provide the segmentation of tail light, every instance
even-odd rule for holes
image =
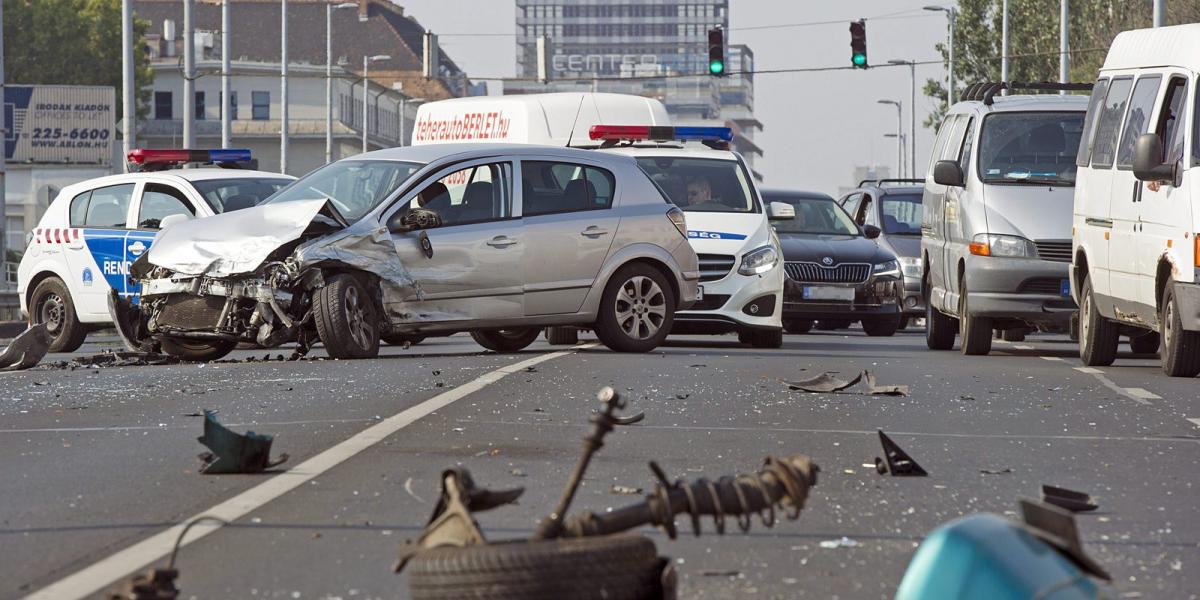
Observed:
[[[1194,266],[1200,269],[1200,235],[1193,235],[1194,249]]]
[[[668,217],[683,237],[687,238],[687,232],[685,215],[683,211],[677,207],[672,207],[667,213]]]

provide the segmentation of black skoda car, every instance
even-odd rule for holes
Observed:
[[[817,319],[826,322],[861,322],[864,331],[870,336],[891,336],[898,329],[902,313],[903,277],[897,255],[875,241],[881,230],[873,225],[859,226],[831,197],[819,194],[782,190],[764,190],[762,194],[765,202],[784,202],[794,207],[795,215],[791,220],[772,221],[783,249],[786,276],[785,281],[783,315],[785,330],[791,333],[806,333]]]

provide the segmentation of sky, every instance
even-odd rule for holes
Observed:
[[[853,170],[856,165],[884,164],[896,176],[897,140],[883,136],[897,131],[896,107],[878,104],[880,98],[901,101],[904,106],[902,125],[906,133],[909,125],[910,72],[908,67],[875,67],[868,70],[799,73],[757,74],[755,84],[755,113],[765,128],[754,137],[765,153],[755,163],[767,186],[837,193],[839,187],[854,186]],[[849,64],[849,20],[867,18],[868,58],[872,65],[884,65],[889,60],[936,61],[940,58],[933,45],[946,39],[946,14],[920,10],[938,0],[730,0],[730,27],[727,43],[749,45],[756,56],[756,70],[841,66]],[[515,3],[511,0],[394,0],[427,28],[437,33],[444,51],[473,77],[502,77],[515,75],[515,38],[507,35],[515,32]],[[920,124],[934,107],[933,99],[925,98],[919,90],[927,78],[945,79],[945,71],[940,64],[917,65],[917,172],[923,177],[934,135]],[[837,20],[834,24],[756,29],[747,28]]]

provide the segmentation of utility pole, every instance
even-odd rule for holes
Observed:
[[[5,188],[6,180],[7,143],[4,143],[4,149],[0,154],[0,289],[8,290],[7,271],[7,241],[8,233],[7,229],[6,200]],[[0,103],[5,97],[4,86],[5,79],[4,64],[3,37],[3,5],[0,1]],[[7,117],[0,113],[0,138],[7,139],[8,127]]]
[[[193,15],[194,0],[183,0],[183,41],[184,47],[183,100],[183,121],[182,126],[183,148],[188,149],[194,148],[195,143],[194,125],[195,115],[195,92],[194,87],[195,71]]]
[[[333,86],[332,65],[333,61],[332,44],[332,14],[334,10],[352,8],[357,8],[357,4],[353,2],[345,2],[338,4],[328,4],[326,14],[326,118],[325,160],[326,164],[333,162],[333,141],[332,137],[333,121]]]
[[[132,151],[136,133],[135,114],[135,82],[133,44],[133,19],[132,0],[122,0],[122,115],[123,159]]]
[[[878,104],[894,105],[897,110],[897,129],[896,133],[897,141],[897,154],[898,152],[897,166],[898,176],[903,178],[904,168],[904,160],[903,156],[904,150],[904,137],[902,121],[902,104],[900,101],[888,100],[878,100]]]
[[[915,178],[917,173],[915,162],[915,106],[916,86],[915,71],[916,61],[894,60],[889,60],[887,64],[906,65],[910,67],[910,124],[908,138],[910,149],[908,156],[909,170],[909,176]]]
[[[281,79],[280,116],[281,120],[280,139],[280,173],[287,173],[287,161],[289,130],[288,107],[288,59],[287,52],[288,46],[287,35],[287,0],[281,0]]]
[[[1001,77],[1001,82],[1009,82],[1009,4],[1008,0],[1003,0],[1002,5],[1002,22]],[[1003,90],[1006,96],[1007,90]]]
[[[946,7],[932,5],[923,7],[926,11],[945,12],[948,18],[949,32],[948,38],[947,87],[946,95],[947,99],[947,108],[953,104],[954,100],[954,46],[955,30],[957,10],[955,7]]]
[[[368,128],[369,120],[368,116],[369,102],[369,79],[368,74],[369,64],[372,62],[382,61],[391,59],[391,55],[376,55],[370,56],[364,55],[363,60],[363,85],[364,89],[363,106],[362,143],[362,153],[368,152]]]
[[[1157,28],[1165,26],[1166,11],[1165,0],[1153,0],[1153,27]]]
[[[231,55],[230,0],[223,0],[221,11],[222,30],[221,34],[222,42],[221,105],[220,111],[221,119],[221,148],[231,148],[231,108],[232,104],[231,97]]]
[[[1060,44],[1059,79],[1060,83],[1069,83],[1069,0],[1060,0]],[[1059,95],[1066,95],[1067,91],[1062,89]]]

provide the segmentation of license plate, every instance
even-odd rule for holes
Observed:
[[[697,286],[697,291],[695,301],[702,301],[704,298],[704,290],[703,286]]]
[[[1070,283],[1070,279],[1062,279],[1060,286],[1060,295],[1063,297],[1069,297],[1071,293]]]
[[[851,288],[818,286],[805,286],[803,289],[802,298],[806,300],[824,300],[853,301],[855,289]]]

